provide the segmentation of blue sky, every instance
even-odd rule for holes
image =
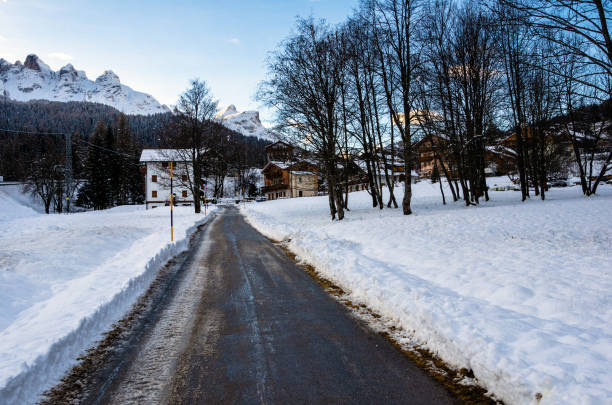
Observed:
[[[343,21],[358,4],[358,0],[261,0],[207,1],[107,0],[89,1],[67,0],[0,0],[0,56],[12,62],[25,59],[26,54],[35,53],[55,70],[70,62],[78,69],[85,70],[90,79],[94,79],[108,68],[118,74],[122,82],[137,90],[149,93],[163,103],[174,104],[191,79],[197,77],[207,81],[222,105],[233,103],[240,110],[261,109],[253,98],[257,83],[265,77],[265,61],[267,56],[292,29],[297,15],[324,18],[333,24]],[[262,111],[263,119],[270,117],[269,112]]]

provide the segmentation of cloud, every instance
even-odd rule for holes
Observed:
[[[235,45],[239,45],[241,42],[239,38],[234,38],[236,37],[229,39],[229,41],[230,43]]]
[[[48,55],[50,58],[57,59],[63,61],[69,61],[73,59],[74,58],[70,55],[62,52],[53,52],[48,54]]]
[[[8,40],[7,39],[7,38],[1,35],[0,36],[0,42]]]

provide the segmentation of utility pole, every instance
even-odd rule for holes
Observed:
[[[173,163],[171,160],[170,165],[170,178],[171,182],[170,186],[171,186],[170,202],[171,222],[171,241],[173,241]]]
[[[65,133],[66,147],[66,152],[65,175],[66,210],[69,214],[70,210],[70,200],[72,192],[73,175],[72,160],[72,138],[70,133]]]
[[[205,182],[204,184],[204,205],[205,217],[207,214],[207,186]]]

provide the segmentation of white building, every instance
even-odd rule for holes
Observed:
[[[159,206],[169,205],[170,199],[170,162],[173,161],[173,185],[174,201],[175,205],[189,205],[193,204],[193,197],[190,186],[193,180],[193,174],[191,164],[188,160],[190,151],[182,149],[143,149],[140,159],[146,177],[145,184],[145,193],[146,209],[155,208]]]

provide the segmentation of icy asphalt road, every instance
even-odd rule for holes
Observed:
[[[196,244],[182,265],[187,267],[150,330],[132,353],[112,373],[102,388],[86,402],[91,403],[139,404],[143,403],[196,404],[236,403],[241,404],[348,404],[446,404],[457,403],[439,384],[429,377],[383,338],[353,318],[343,306],[331,298],[314,280],[298,267],[278,248],[247,224],[235,208],[223,209],[198,237]]]

